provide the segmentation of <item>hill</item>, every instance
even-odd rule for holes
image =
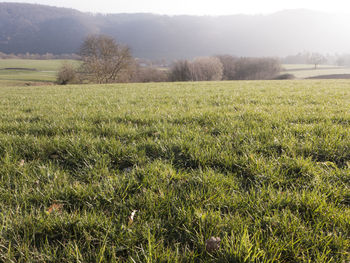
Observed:
[[[289,10],[268,15],[199,16],[172,16],[149,14],[109,14],[105,15],[85,13],[70,9],[30,4],[6,3],[0,3],[0,51],[7,53],[44,53],[48,52],[56,54],[76,52],[82,40],[86,35],[94,33],[101,33],[110,35],[131,46],[135,56],[143,58],[171,59],[216,54],[231,54],[241,56],[282,56],[296,53],[303,50],[322,52],[349,52],[350,37],[344,33],[350,31],[350,19],[345,16],[335,15],[306,10]]]

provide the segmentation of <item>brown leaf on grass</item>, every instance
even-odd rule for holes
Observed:
[[[51,154],[50,157],[52,159],[58,159],[59,157],[59,155],[57,154]]]
[[[135,215],[137,211],[138,210],[134,210],[129,217],[129,222],[128,223],[129,225],[133,224]]]
[[[19,162],[19,166],[22,166],[20,167],[24,166],[25,162],[25,160],[23,159]]]
[[[219,249],[221,240],[220,237],[211,237],[210,239],[206,240],[205,244],[207,252],[211,253],[215,252]]]
[[[53,203],[47,210],[46,212],[49,214],[55,213],[57,212],[61,212],[62,208],[63,208],[63,204],[61,204]]]

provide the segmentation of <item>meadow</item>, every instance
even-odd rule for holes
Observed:
[[[0,87],[0,262],[345,262],[350,261],[350,80],[293,80],[289,81],[255,81],[64,86],[18,87]],[[221,240],[218,250],[206,250],[206,239],[218,236]]]
[[[281,66],[285,69],[285,73],[293,74],[297,79],[302,79],[316,77],[327,75],[350,75],[350,69],[349,67],[345,67],[330,65],[318,65],[316,69],[315,69],[314,65],[310,64],[285,64]],[[349,76],[345,77],[349,79]]]
[[[74,65],[78,66],[80,62],[72,60],[41,60],[19,59],[0,59],[0,87],[12,86],[35,85],[45,85],[51,84],[55,82],[57,77],[57,73],[60,67],[66,62],[72,63]]]

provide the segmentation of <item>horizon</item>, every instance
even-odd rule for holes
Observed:
[[[54,1],[40,0],[34,1],[30,0],[16,1],[8,0],[6,1],[1,1],[0,3],[15,3],[26,4],[43,5],[60,8],[67,8],[77,10],[81,12],[96,14],[126,14],[141,13],[158,15],[177,16],[214,16],[247,15],[269,15],[285,11],[294,10],[302,10],[326,13],[329,14],[338,14],[345,15],[350,13],[343,10],[347,10],[348,5],[345,1],[339,0],[333,2],[344,3],[341,5],[332,4],[334,5],[316,4],[301,4],[301,1],[297,1],[292,4],[284,4],[274,0],[271,0],[263,4],[258,2],[257,0],[251,0],[248,2],[234,6],[228,0],[219,0],[219,3],[225,3],[219,6],[217,1],[214,5],[208,2],[201,2],[200,8],[195,8],[196,4],[198,0],[191,1],[191,3],[184,9],[179,2],[186,2],[186,0],[179,0],[175,8],[171,3],[164,6],[164,1],[162,1],[163,5],[159,5],[159,0],[146,1],[152,3],[145,6],[145,2],[135,3],[142,0],[133,1],[133,4],[127,3],[123,0],[112,4],[112,6],[105,0],[98,1],[100,3],[97,7],[94,2],[87,5],[83,2],[79,0],[71,1],[62,0]],[[114,5],[122,3],[117,7]],[[232,9],[236,11],[227,11]],[[250,5],[246,3],[254,3]],[[311,2],[317,2],[313,0]],[[194,12],[191,10],[197,10]]]

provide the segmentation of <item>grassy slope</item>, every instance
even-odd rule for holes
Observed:
[[[198,262],[344,262],[350,260],[350,111],[350,81],[253,81],[249,82],[229,82],[161,84],[139,84],[96,86],[0,88],[0,261],[35,262]],[[212,254],[206,253],[204,241],[212,236],[219,236],[222,240],[219,252]],[[46,210],[53,204],[63,204],[63,210],[51,213]],[[133,210],[137,210],[132,225],[128,218]]]
[[[68,60],[40,60],[18,59],[0,59],[0,87],[7,86],[14,86],[23,85],[24,82],[53,82],[56,80],[56,76],[57,72],[63,63],[66,62],[72,63],[77,66],[79,63],[78,61]],[[3,70],[7,68],[15,68],[30,69],[34,69],[37,71],[19,70],[21,69],[15,70],[14,69],[8,70]]]

